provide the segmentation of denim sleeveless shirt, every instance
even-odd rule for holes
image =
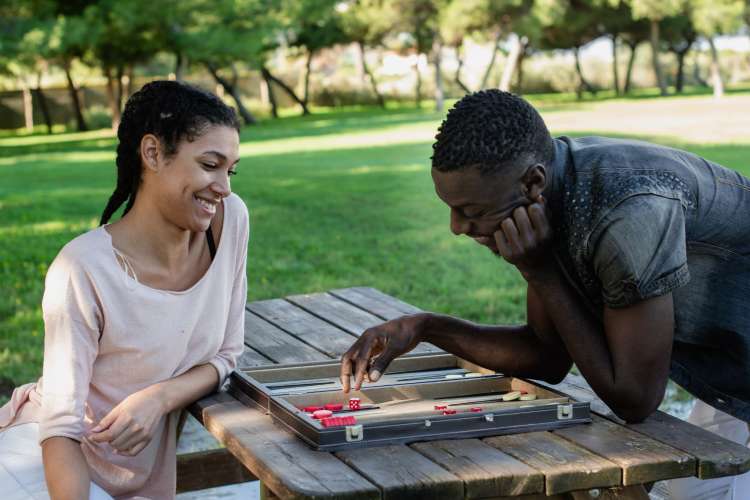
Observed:
[[[671,292],[674,300],[675,327],[670,376],[674,381],[705,402],[750,423],[750,180],[731,170],[687,152],[642,142],[593,137],[577,138],[555,138],[556,153],[549,186],[546,190],[554,231],[554,252],[563,274],[593,313],[601,319],[604,306],[619,308]]]

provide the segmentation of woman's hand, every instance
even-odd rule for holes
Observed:
[[[354,389],[359,391],[363,382],[366,378],[373,382],[377,381],[388,366],[395,358],[415,348],[422,339],[424,326],[425,314],[416,314],[401,317],[368,329],[359,338],[342,357],[341,372],[341,381],[344,393],[348,393],[351,385],[351,377],[354,376]]]
[[[499,253],[507,261],[517,267],[527,281],[544,274],[554,268],[554,262],[550,256],[548,248],[552,240],[552,230],[546,214],[546,206],[544,198],[540,195],[536,202],[528,206],[518,207],[512,212],[512,216],[502,221],[500,228],[494,235]]]
[[[141,452],[152,440],[157,425],[160,419],[167,413],[162,400],[154,385],[130,395],[115,407],[92,429],[88,439],[96,443],[108,443],[117,453],[127,456],[134,456]]]

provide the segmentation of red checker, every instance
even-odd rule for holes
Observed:
[[[325,427],[341,426],[348,425],[352,425],[356,424],[356,418],[353,416],[346,416],[342,417],[332,417],[326,418],[321,420],[321,424]]]
[[[307,406],[303,408],[303,412],[304,411],[308,413],[312,413],[319,410],[323,410],[325,408],[322,406]]]
[[[482,412],[482,408],[480,407],[473,407],[469,409],[471,410],[469,411],[474,412]]]
[[[341,411],[343,408],[343,404],[339,403],[330,403],[325,405],[325,409],[328,410],[335,412],[337,411]]]
[[[434,408],[436,410],[446,410],[448,409],[447,405],[435,405]]]
[[[313,413],[313,418],[318,419],[322,419],[326,418],[331,417],[333,411],[322,409],[314,412]]]
[[[443,411],[443,415],[452,415],[457,413],[457,411],[452,409],[448,409]]]

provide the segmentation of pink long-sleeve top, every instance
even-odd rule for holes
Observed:
[[[179,412],[172,412],[161,420],[150,444],[134,457],[117,455],[108,444],[96,444],[80,439],[126,397],[153,384],[175,377],[198,365],[209,363],[215,367],[222,383],[233,369],[243,349],[245,304],[247,290],[246,263],[249,228],[247,208],[239,197],[231,195],[224,200],[224,220],[217,252],[208,270],[195,285],[185,291],[168,291],[151,288],[139,282],[123,270],[116,259],[111,237],[103,226],[75,238],[62,249],[48,270],[42,304],[45,330],[43,375],[39,382],[16,388],[9,403],[0,409],[0,428],[30,422],[39,422],[39,442],[54,436],[65,436],[79,441],[93,480],[116,498],[168,499],[175,496],[176,464],[176,426]]]

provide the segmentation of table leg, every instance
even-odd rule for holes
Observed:
[[[260,485],[260,500],[277,500],[279,499],[261,480]]]
[[[571,500],[590,500],[594,499],[599,500],[649,500],[649,496],[643,485],[633,485],[635,486],[594,489],[586,491],[578,491],[569,493]]]

